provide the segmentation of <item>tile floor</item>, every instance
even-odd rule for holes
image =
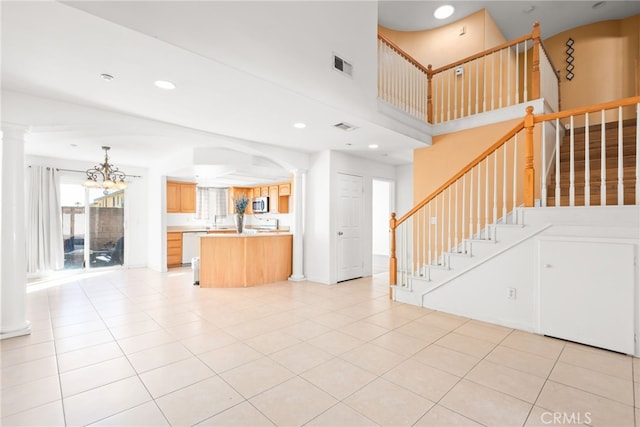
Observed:
[[[640,367],[639,359],[390,301],[385,274],[332,286],[285,282],[245,289],[202,289],[192,286],[190,269],[177,269],[164,274],[140,269],[102,272],[31,286],[28,295],[28,317],[33,323],[32,335],[1,341],[1,425],[194,426],[376,426],[541,426],[584,423],[595,426],[634,426],[640,415]]]

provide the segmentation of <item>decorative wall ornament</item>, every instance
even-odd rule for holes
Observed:
[[[566,69],[567,72],[566,77],[567,80],[572,80],[574,76],[573,70],[575,69],[573,64],[574,58],[572,55],[574,52],[573,44],[574,46],[574,40],[570,37],[565,44],[567,45],[566,54],[567,54],[566,61],[567,64]]]

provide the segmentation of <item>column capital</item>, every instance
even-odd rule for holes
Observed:
[[[2,133],[2,137],[10,137],[19,138],[23,139],[26,134],[30,133],[30,126],[24,125],[23,124],[7,122],[4,121],[0,123],[0,129]]]

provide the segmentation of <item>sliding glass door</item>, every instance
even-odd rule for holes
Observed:
[[[124,263],[124,209],[125,195],[124,190],[117,190],[106,192],[102,189],[88,189],[78,184],[61,184],[62,219],[63,229],[65,269],[98,268],[121,265]]]

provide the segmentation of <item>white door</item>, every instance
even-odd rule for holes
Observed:
[[[555,337],[629,354],[634,354],[634,246],[630,244],[564,240],[560,241],[540,240],[540,333]]]
[[[362,247],[363,191],[362,177],[338,173],[338,192],[339,196],[338,205],[337,232],[337,282],[362,277],[364,261]]]

